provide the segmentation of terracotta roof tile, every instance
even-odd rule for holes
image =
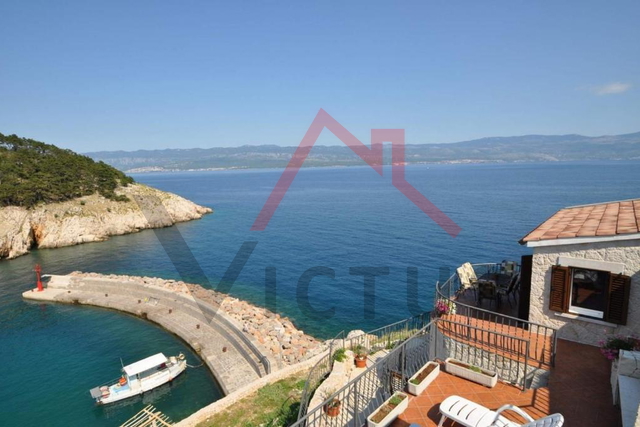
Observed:
[[[640,199],[565,208],[560,210],[523,238],[519,243],[525,243],[530,241],[549,240],[562,238],[607,236],[640,233]]]

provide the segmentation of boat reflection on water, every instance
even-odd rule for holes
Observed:
[[[98,418],[104,418],[108,419],[121,415],[123,411],[127,411],[132,416],[144,407],[151,404],[158,407],[158,403],[171,394],[172,391],[180,388],[181,384],[186,383],[188,374],[186,373],[177,377],[170,383],[166,383],[154,389],[143,394],[107,405],[94,405],[94,410]]]

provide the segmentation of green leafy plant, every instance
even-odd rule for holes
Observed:
[[[361,359],[366,358],[367,354],[368,356],[368,351],[365,347],[361,345],[357,345],[353,350],[354,353],[356,358]]]
[[[476,366],[471,365],[467,368],[473,372],[482,373],[482,369],[481,368]]]
[[[333,360],[337,362],[344,362],[346,359],[346,349],[344,348],[340,348],[336,350],[333,355]]]
[[[389,400],[389,404],[390,404],[393,406],[397,406],[403,401],[405,397],[402,395],[395,395]]]

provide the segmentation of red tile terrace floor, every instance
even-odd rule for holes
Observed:
[[[470,308],[465,311],[465,315],[445,315],[443,319],[470,325],[475,328],[471,332],[474,344],[485,343],[479,346],[486,349],[498,350],[499,354],[509,358],[518,359],[514,354],[525,354],[520,347],[522,342],[507,339],[501,340],[494,334],[489,334],[488,331],[520,338],[529,341],[529,363],[544,369],[550,369],[552,357],[551,351],[552,347],[552,338],[544,328],[532,325],[529,330],[512,325],[503,324],[503,318],[500,314],[513,317],[517,317],[519,301],[516,299],[515,305],[511,305],[507,299],[498,307],[487,300],[478,305],[472,292],[468,291],[458,296],[454,299]],[[460,341],[466,341],[462,337],[466,336],[468,331],[463,327],[445,323],[439,326],[443,332],[456,338]]]
[[[411,398],[408,409],[391,425],[395,427],[407,427],[414,424],[424,427],[437,426],[440,419],[439,404],[450,395],[459,395],[494,410],[507,403],[519,406],[535,419],[556,412],[563,414],[565,421],[564,427],[616,427],[621,425],[619,407],[613,407],[611,389],[609,382],[610,372],[610,363],[602,356],[597,348],[558,339],[558,350],[556,358],[556,366],[551,371],[548,387],[524,391],[512,386],[500,383],[495,388],[491,389],[454,376],[442,371],[435,381],[419,396]],[[458,426],[450,420],[445,423],[445,427]],[[515,422],[524,423],[523,419],[513,418]],[[512,418],[514,413],[507,413],[507,418]]]

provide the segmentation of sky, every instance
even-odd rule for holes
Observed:
[[[408,143],[442,143],[494,136],[533,134],[620,134],[640,131],[640,1],[630,1],[406,1],[234,2],[224,1],[50,1],[0,0],[0,131],[44,141],[82,152],[92,151],[235,146],[250,144],[297,145],[321,107],[368,145],[371,128],[404,128]],[[325,131],[318,143],[339,144],[339,140]]]

